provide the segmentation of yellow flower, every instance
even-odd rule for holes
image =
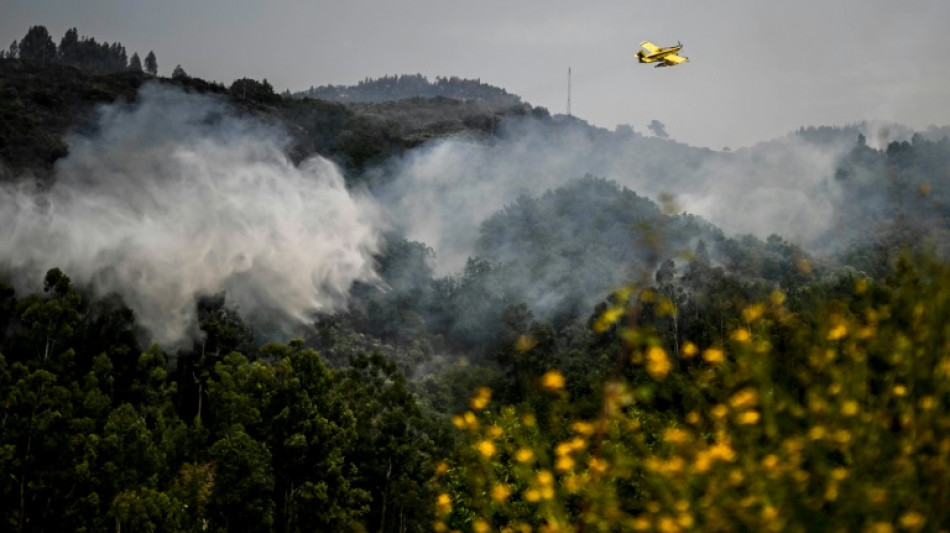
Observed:
[[[488,428],[488,433],[491,437],[495,438],[499,438],[503,436],[504,432],[503,428],[495,424]]]
[[[712,456],[710,452],[704,450],[697,453],[694,463],[694,467],[695,471],[702,473],[707,471],[711,468],[712,464]]]
[[[907,390],[906,386],[902,385],[896,385],[893,389],[893,394],[898,397],[902,397],[906,395],[907,394]]]
[[[446,515],[450,513],[452,508],[452,503],[450,495],[446,493],[440,493],[437,497],[437,512],[442,515]]]
[[[463,416],[465,424],[468,428],[473,430],[477,428],[479,425],[477,418],[473,412],[467,411]]]
[[[718,364],[724,362],[724,354],[721,348],[712,347],[705,350],[703,354],[703,359],[707,362],[711,364]]]
[[[829,332],[827,336],[827,340],[834,341],[840,340],[847,335],[847,328],[844,324],[839,322]]]
[[[873,326],[864,326],[857,330],[857,337],[862,340],[866,340],[874,337],[877,333],[877,329]],[[855,359],[860,360],[859,358],[864,355],[859,353],[855,355]]]
[[[674,455],[667,460],[664,466],[665,470],[670,473],[677,474],[681,472],[685,469],[686,465],[685,461],[682,456]]]
[[[676,520],[677,524],[683,528],[688,529],[693,526],[695,522],[693,517],[691,513],[683,512],[677,516]]]
[[[751,334],[749,330],[745,328],[739,328],[733,332],[732,337],[735,341],[742,343],[748,342],[751,338]]]
[[[735,409],[740,409],[753,407],[758,404],[759,398],[757,390],[751,387],[746,387],[738,392],[730,398],[729,403]]]
[[[581,435],[587,436],[592,435],[595,431],[595,427],[593,423],[582,421],[578,421],[573,423],[572,427],[573,431]]]
[[[712,408],[711,413],[712,416],[717,419],[723,419],[728,413],[728,408],[722,404],[718,404]]]
[[[481,454],[486,457],[491,457],[496,451],[496,446],[492,441],[488,440],[482,440],[475,446]]]
[[[534,457],[534,451],[528,448],[521,448],[516,451],[515,456],[516,460],[522,463],[526,463],[531,461]]]
[[[648,348],[646,356],[646,368],[651,377],[658,380],[663,380],[667,376],[671,369],[671,364],[666,352],[662,347],[656,346],[652,346]]]
[[[764,305],[760,303],[756,303],[747,307],[743,310],[743,316],[744,320],[748,323],[752,323],[763,315],[765,309]]]
[[[850,432],[845,429],[838,429],[834,434],[834,440],[840,444],[846,445],[846,444],[850,443],[852,437]]]
[[[926,521],[925,517],[920,513],[915,511],[911,511],[906,513],[900,517],[899,522],[902,528],[914,531],[921,529],[924,525]]]
[[[564,456],[572,453],[573,449],[570,442],[566,441],[558,444],[555,448],[555,454],[559,456]]]
[[[632,528],[637,531],[645,531],[651,529],[651,523],[650,519],[646,517],[640,516],[633,520]]]
[[[669,428],[664,431],[663,438],[665,441],[675,445],[681,445],[689,441],[689,433],[683,429],[675,428]]]
[[[786,294],[780,290],[776,290],[771,293],[770,298],[771,303],[775,306],[779,306],[783,305],[786,300]]]
[[[562,373],[557,370],[550,370],[541,377],[541,384],[543,388],[550,390],[559,390],[563,388],[565,383],[565,379]]]
[[[594,325],[595,332],[603,333],[619,320],[624,315],[624,309],[618,306],[609,308],[598,318]]]
[[[661,516],[658,522],[657,529],[662,533],[677,533],[680,531],[680,527],[677,524],[672,517],[666,516]]]
[[[608,463],[604,460],[596,457],[592,457],[589,462],[589,467],[591,471],[598,474],[602,474],[606,471],[608,467]]]
[[[487,387],[479,387],[476,392],[476,395],[470,399],[469,405],[473,410],[478,411],[484,409],[488,404],[491,398],[491,390]]]
[[[505,502],[511,494],[512,490],[509,485],[499,483],[493,487],[491,494],[492,499],[499,503]]]
[[[491,529],[489,525],[484,519],[479,519],[474,522],[473,526],[473,530],[477,533],[488,533]]]
[[[718,442],[709,449],[711,457],[717,459],[728,462],[734,461],[736,457],[736,454],[734,450],[728,443],[722,442]]]
[[[890,523],[884,522],[876,522],[867,529],[868,533],[893,533],[894,529]]]
[[[739,424],[744,425],[753,425],[758,423],[760,419],[760,415],[758,411],[753,410],[749,410],[739,414],[737,419]]]
[[[859,408],[858,403],[854,400],[848,400],[843,403],[841,409],[841,413],[846,416],[853,416],[858,413]]]
[[[564,455],[557,458],[555,464],[555,468],[561,472],[565,472],[572,469],[574,465],[574,459],[568,455]]]
[[[698,349],[696,345],[689,341],[685,341],[682,346],[681,351],[683,358],[689,359],[693,357],[698,353]]]
[[[443,475],[448,471],[449,467],[448,463],[445,461],[439,461],[436,466],[436,473],[440,475]]]
[[[538,484],[543,487],[553,485],[554,480],[554,476],[550,471],[546,470],[540,470],[536,475],[536,479]]]

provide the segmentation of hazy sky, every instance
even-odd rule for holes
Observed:
[[[344,0],[0,0],[0,47],[22,37],[31,25],[46,25],[57,43],[70,26],[100,41],[121,42],[130,53],[156,52],[160,73],[167,76],[178,63],[191,75],[228,84],[239,77],[266,78],[279,90],[300,90],[324,84],[352,84],[364,78],[391,74],[420,73],[429,77],[458,75],[496,85],[556,114],[567,111],[567,67],[573,71],[571,113],[608,130],[625,123],[644,134],[651,120],[660,120],[673,138],[697,146],[737,148],[781,136],[803,125],[843,125],[868,119],[891,120],[916,128],[950,124],[950,2],[943,0],[801,0],[794,2],[751,0],[720,0],[709,2],[614,0],[566,1]],[[637,64],[634,55],[643,39],[665,46],[680,40],[691,62],[675,68],[660,69]]]

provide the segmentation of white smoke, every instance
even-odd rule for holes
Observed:
[[[620,135],[601,130],[550,124],[532,124],[528,122],[518,125],[498,142],[487,143],[469,139],[441,140],[410,153],[378,196],[395,223],[409,238],[427,243],[436,251],[439,273],[459,272],[474,249],[481,222],[495,211],[513,203],[521,193],[535,196],[588,174],[613,180],[639,194],[657,200],[662,195],[673,195],[676,204],[685,212],[698,215],[724,229],[727,234],[753,234],[763,239],[774,232],[802,246],[813,246],[834,227],[834,203],[839,192],[833,178],[836,164],[852,145],[817,145],[792,136],[731,153],[721,153],[636,135]]]
[[[785,138],[710,159],[697,170],[689,187],[675,192],[677,202],[687,211],[699,215],[720,227],[728,234],[751,234],[763,238],[773,233],[812,250],[828,249],[827,243],[819,242],[833,229],[835,222],[835,206],[842,194],[834,178],[837,164],[853,144],[820,144],[806,142],[797,136]]]
[[[53,187],[41,192],[21,184],[0,189],[0,257],[8,269],[35,277],[38,270],[58,267],[79,283],[91,283],[99,293],[119,292],[157,342],[175,345],[195,330],[195,295],[224,291],[242,313],[275,312],[285,319],[305,320],[311,311],[331,309],[344,303],[349,287],[356,281],[375,282],[372,256],[378,249],[380,225],[376,204],[347,190],[341,173],[328,161],[317,156],[295,167],[283,154],[284,136],[276,129],[237,115],[225,103],[215,98],[191,94],[149,83],[141,88],[137,103],[103,106],[95,133],[70,138],[70,155],[59,162]]]

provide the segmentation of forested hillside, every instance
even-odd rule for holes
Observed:
[[[547,111],[479,81],[405,75],[281,96],[267,80],[207,81],[176,68],[173,77],[158,77],[153,54],[137,67],[120,44],[101,44],[70,29],[58,47],[40,26],[0,56],[0,466],[0,523],[10,531],[690,531],[783,530],[937,531],[950,528],[950,393],[948,232],[950,228],[950,142],[943,127],[919,133],[874,123],[811,127],[734,152],[700,149],[624,127],[611,131]]]
[[[459,100],[475,100],[498,107],[508,107],[520,104],[521,100],[518,96],[510,94],[503,89],[483,83],[479,80],[462,79],[456,76],[436,78],[435,82],[431,82],[424,76],[417,74],[386,76],[376,79],[365,79],[353,86],[335,86],[331,85],[311,88],[295,95],[339,102],[378,102],[403,100],[413,98],[426,98],[441,97]]]

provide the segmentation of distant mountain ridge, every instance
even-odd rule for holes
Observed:
[[[519,96],[509,93],[504,89],[483,83],[478,79],[466,79],[455,76],[447,77],[436,77],[435,82],[431,82],[423,74],[403,75],[384,76],[376,79],[367,78],[355,85],[326,85],[295,93],[294,97],[308,97],[343,103],[394,101],[418,97],[442,97],[463,100],[474,99],[501,106],[508,106],[520,104],[522,100]]]

